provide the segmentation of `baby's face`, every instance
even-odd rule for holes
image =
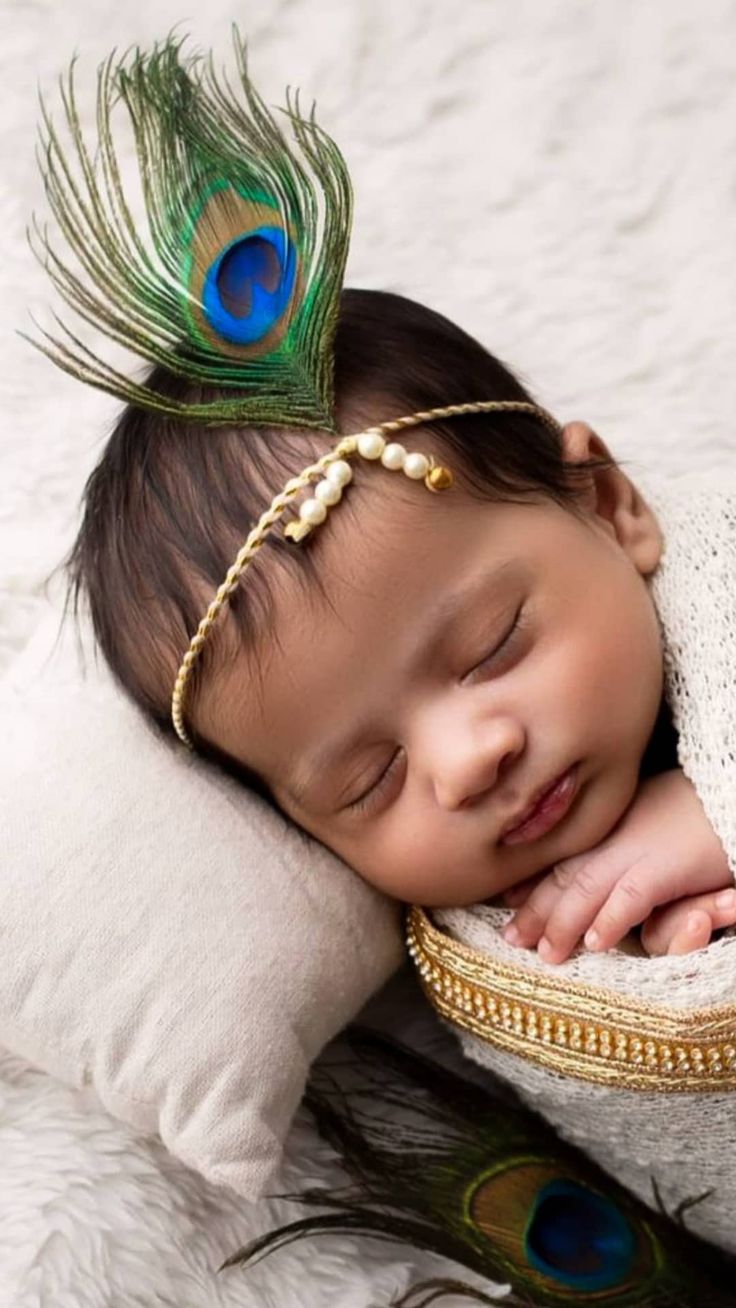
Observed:
[[[548,501],[524,505],[480,503],[458,487],[433,496],[423,486],[373,465],[347,491],[354,512],[334,507],[314,551],[325,593],[279,573],[276,636],[259,660],[261,693],[255,692],[252,667],[243,659],[218,689],[218,709],[209,728],[220,745],[264,777],[284,812],[387,894],[431,906],[461,905],[490,898],[537,871],[591,847],[605,837],[634,798],[641,759],[655,723],[662,693],[662,656],[658,623],[646,580],[659,560],[663,542],[655,517],[622,471],[598,473],[586,523]],[[571,807],[553,829],[519,843],[506,843],[501,834],[540,790],[574,767],[577,790]],[[583,422],[565,427],[566,455],[579,459],[608,450]]]

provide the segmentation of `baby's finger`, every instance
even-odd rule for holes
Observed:
[[[654,908],[672,898],[673,890],[667,893],[664,870],[637,865],[631,869],[614,885],[603,906],[585,935],[584,942],[587,948],[594,951],[612,948],[633,928],[646,920]]]
[[[540,956],[549,963],[558,964],[567,958],[596,918],[611,892],[620,870],[614,857],[601,854],[595,857],[581,856],[565,861],[554,870],[554,875],[561,878],[566,882],[563,894],[558,897],[549,915],[543,935],[538,944]]]
[[[695,911],[691,910],[687,915],[684,924],[680,926],[673,936],[666,951],[668,955],[678,955],[688,953],[706,947],[710,940],[712,926],[709,914],[704,910]]]
[[[644,949],[650,956],[661,956],[671,952],[674,938],[684,927],[690,913],[697,911],[706,911],[710,925],[710,934],[713,930],[736,924],[736,890],[730,889],[684,898],[654,910],[642,927],[641,942]],[[674,952],[687,952],[682,949]]]
[[[532,948],[536,945],[545,928],[548,919],[559,897],[564,893],[564,889],[555,878],[554,871],[550,871],[532,890],[509,924],[504,928],[503,935],[510,944],[521,947]]]
[[[610,894],[585,937],[585,946],[592,950],[605,950],[614,946],[633,927],[645,921],[653,911],[661,906],[686,897],[687,883],[693,881],[685,863],[680,868],[648,863],[643,860],[634,864],[613,887]]]

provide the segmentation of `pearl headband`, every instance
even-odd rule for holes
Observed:
[[[369,461],[380,461],[382,466],[392,471],[401,471],[412,480],[422,480],[429,490],[435,493],[452,487],[453,475],[450,469],[436,464],[433,458],[420,452],[407,452],[400,443],[386,441],[386,436],[435,419],[474,413],[513,410],[535,414],[558,434],[562,426],[545,410],[529,402],[515,401],[481,401],[431,409],[382,423],[363,432],[342,437],[330,451],[287,482],[250,532],[198,626],[178,671],[172,695],[171,716],[177,736],[191,750],[194,746],[184,724],[185,693],[192,669],[223,605],[236,588],[240,578],[272,529],[295,497],[317,479],[314,494],[300,505],[298,518],[286,524],[284,535],[298,543],[326,519],[329,509],[340,501],[344,489],[352,479],[352,470],[347,459],[357,455]]]

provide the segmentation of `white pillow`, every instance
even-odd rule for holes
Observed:
[[[86,640],[83,672],[72,622],[49,660],[60,623],[54,610],[0,686],[3,740],[0,806],[3,857],[0,881],[0,1044],[57,1077],[83,1088],[113,1114],[146,1133],[158,1132],[169,1150],[206,1177],[254,1200],[263,1193],[280,1160],[281,1148],[313,1058],[401,963],[403,950],[399,906],[375,892],[325,848],[287,823],[258,797],[173,741],[166,742],[117,688],[103,663],[90,659],[91,638]]]

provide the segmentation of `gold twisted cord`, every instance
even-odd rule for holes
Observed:
[[[355,453],[361,436],[392,433],[437,419],[475,413],[508,410],[527,412],[536,416],[558,434],[563,428],[546,410],[530,402],[518,401],[479,401],[434,408],[384,422],[358,433],[341,438],[333,449],[287,482],[282,492],[276,495],[249,534],[200,622],[179,668],[172,693],[171,718],[177,736],[190,749],[195,748],[184,723],[184,701],[186,688],[194,665],[223,605],[236,588],[240,578],[270,531],[278,522],[293,499],[333,463]]]
[[[177,674],[172,697],[172,721],[178,736],[191,750],[195,747],[186,730],[183,718],[183,703],[184,691],[193,666],[218,615],[225,602],[237,587],[241,575],[264,542],[270,530],[275,526],[294,497],[309,485],[311,479],[352,450],[342,447],[357,438],[349,437],[286,484],[284,490],[278,494],[250,532],[199,624]]]
[[[556,432],[562,431],[561,425],[552,415],[542,408],[529,402],[515,401],[496,402],[492,401],[484,401],[451,405],[419,412],[382,423],[367,430],[371,433],[393,432],[429,421],[446,417],[500,410],[516,410],[529,412],[537,416]],[[361,435],[368,433],[357,433]]]

